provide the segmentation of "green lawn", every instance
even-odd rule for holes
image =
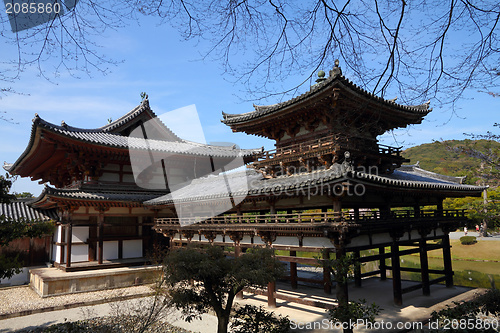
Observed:
[[[462,245],[459,240],[451,240],[450,242],[452,246],[451,252],[452,254],[452,259],[457,260],[479,260],[500,261],[500,241],[487,241],[479,239],[477,243],[472,245]],[[429,257],[442,258],[442,250],[435,250],[429,252]]]

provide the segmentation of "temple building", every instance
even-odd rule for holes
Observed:
[[[406,106],[375,96],[357,86],[344,77],[337,63],[325,79],[325,72],[320,72],[318,82],[307,92],[288,101],[268,106],[254,106],[255,110],[241,114],[223,114],[223,123],[231,127],[233,131],[267,137],[276,141],[275,150],[263,152],[246,172],[196,180],[199,195],[194,196],[188,190],[183,197],[181,189],[174,199],[170,193],[144,202],[145,207],[163,209],[185,205],[194,215],[190,223],[184,218],[156,218],[154,228],[169,238],[172,246],[182,246],[190,242],[209,243],[233,248],[237,257],[244,249],[256,246],[269,246],[289,254],[278,256],[280,260],[290,263],[289,281],[294,289],[301,280],[297,273],[297,263],[315,265],[316,259],[296,256],[300,252],[314,252],[325,259],[341,258],[350,253],[360,263],[374,262],[376,269],[366,272],[356,269],[355,286],[361,286],[364,277],[377,276],[384,280],[388,271],[393,279],[394,304],[402,305],[404,293],[419,289],[426,295],[430,295],[430,285],[444,281],[449,288],[453,285],[449,233],[467,221],[463,211],[443,210],[443,200],[448,197],[480,196],[485,187],[462,184],[463,178],[444,176],[423,170],[417,165],[401,165],[406,161],[401,155],[401,149],[378,144],[377,137],[389,130],[419,123],[431,110],[428,103],[415,106]],[[442,249],[444,270],[431,270],[428,266],[427,251]],[[402,289],[401,276],[402,270],[421,273],[421,282]],[[409,254],[420,254],[420,268],[400,267],[400,257]],[[223,214],[216,216],[209,214],[226,197],[238,203]],[[324,267],[323,280],[311,281],[322,285],[326,293],[331,293],[332,279],[330,268]],[[275,305],[276,297],[297,302],[302,301],[275,292],[272,283],[268,289],[269,305]],[[214,188],[214,184],[221,191],[204,195],[204,189]],[[229,176],[232,186],[229,192],[222,185]],[[337,298],[346,297],[348,291],[337,289]],[[371,249],[377,254],[361,255]],[[439,276],[430,280],[430,273]],[[202,220],[203,214],[210,217]]]
[[[363,277],[377,276],[381,279],[392,278],[394,303],[400,305],[403,301],[403,294],[420,288],[425,296],[430,294],[430,285],[443,282],[449,287],[453,286],[449,233],[467,221],[464,211],[443,210],[443,200],[448,197],[480,196],[484,187],[463,184],[463,178],[444,176],[423,170],[417,165],[403,165],[409,161],[401,156],[401,148],[378,144],[378,136],[390,130],[420,123],[431,110],[428,104],[407,106],[375,96],[346,79],[337,63],[327,76],[321,71],[317,82],[309,91],[288,101],[266,106],[254,106],[254,110],[241,114],[223,114],[223,122],[234,131],[265,137],[275,141],[275,149],[268,151],[221,146],[202,145],[181,139],[159,120],[151,110],[147,98],[136,108],[117,120],[98,129],[80,129],[65,124],[55,125],[35,117],[28,147],[15,163],[3,166],[9,173],[50,183],[39,197],[28,203],[33,209],[58,210],[57,230],[52,241],[51,259],[55,266],[67,272],[143,264],[154,240],[173,249],[193,242],[234,248],[233,255],[238,256],[253,246],[269,246],[280,251],[279,260],[289,263],[289,280],[293,289],[305,280],[297,274],[297,263],[316,265],[317,259],[299,256],[304,252],[314,252],[326,259],[343,257],[351,254],[361,263],[373,262],[376,269],[369,271],[355,270],[355,286],[362,286]],[[437,249],[443,252],[443,270],[430,270],[426,252]],[[332,272],[325,265],[321,280],[304,279],[322,286],[326,293],[332,293]],[[401,271],[419,272],[422,280],[408,288],[402,288]],[[419,253],[420,268],[401,268],[400,256]],[[271,283],[268,287],[269,305],[273,305],[282,296]],[[246,171],[224,172],[238,167],[234,162],[238,157],[248,166]],[[349,290],[337,288],[337,297],[346,297]],[[298,299],[287,297],[287,301],[302,302]],[[377,253],[367,255],[365,249]]]
[[[261,150],[237,150],[232,147],[204,145],[180,139],[158,119],[150,108],[147,96],[140,105],[120,118],[102,127],[94,129],[83,129],[70,126],[63,121],[61,125],[52,124],[35,115],[27,148],[14,164],[5,164],[3,168],[13,175],[28,177],[41,183],[49,183],[38,197],[26,203],[29,207],[38,211],[55,212],[57,227],[50,250],[50,259],[54,266],[66,272],[136,266],[143,265],[151,253],[153,243],[168,244],[168,240],[152,230],[154,218],[160,216],[176,216],[175,211],[171,209],[146,208],[143,202],[160,196],[172,190],[164,174],[170,176],[168,180],[175,186],[191,179],[213,172],[212,167],[229,164],[236,156],[241,156],[244,162],[252,162]],[[64,286],[42,287],[37,289],[41,295],[70,292]],[[146,188],[139,186],[144,183],[161,185],[154,188]],[[74,291],[83,291],[83,284],[71,287]],[[38,279],[33,283],[42,285],[43,271]],[[170,158],[168,163],[161,159],[154,160],[157,156]],[[148,166],[147,170],[141,170],[145,159]],[[132,166],[132,159],[140,160]]]

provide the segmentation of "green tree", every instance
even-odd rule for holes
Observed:
[[[34,198],[34,195],[30,192],[23,192],[19,193],[15,192],[12,194],[14,194],[16,198],[21,199],[25,199]]]
[[[267,311],[261,307],[257,307],[252,305],[246,305],[236,310],[232,318],[231,325],[231,333],[286,333],[290,332],[290,321],[287,317],[277,316],[272,312]]]
[[[13,240],[27,237],[32,238],[39,237],[43,235],[50,234],[54,231],[54,224],[50,222],[30,221],[25,219],[15,220],[4,215],[0,215],[0,248],[4,248]],[[19,260],[19,256],[12,257],[7,256],[3,253],[0,253],[0,279],[9,278],[15,274],[20,272],[23,265],[23,262]],[[8,193],[13,182],[7,177],[0,176],[0,203],[9,203],[16,198],[14,195]]]
[[[181,310],[187,322],[210,310],[214,311],[218,319],[217,333],[227,333],[234,299],[237,293],[248,287],[263,287],[283,274],[283,266],[274,256],[273,249],[253,249],[236,258],[228,258],[222,248],[214,246],[200,247],[190,246],[171,251],[166,257],[164,265],[165,280],[172,303]]]
[[[381,310],[379,306],[374,303],[370,304],[366,304],[366,300],[362,299],[355,301],[349,301],[346,292],[349,279],[353,277],[355,267],[360,263],[351,255],[345,255],[333,260],[329,259],[320,261],[321,265],[331,268],[336,285],[337,291],[337,306],[329,310],[330,320],[335,323],[341,323],[343,328],[343,333],[351,333],[354,331],[349,323],[356,323],[357,319],[362,319],[368,322],[375,322],[375,317]]]

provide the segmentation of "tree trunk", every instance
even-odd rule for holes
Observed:
[[[226,333],[228,332],[229,316],[226,316],[224,312],[223,314],[217,315],[218,319],[218,322],[217,333]]]

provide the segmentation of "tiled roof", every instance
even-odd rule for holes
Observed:
[[[145,205],[153,205],[170,204],[174,202],[188,202],[228,197],[226,182],[229,186],[233,197],[265,195],[284,193],[298,192],[326,184],[333,181],[354,180],[369,184],[397,187],[401,189],[419,189],[444,190],[461,192],[480,193],[485,187],[461,184],[455,180],[444,180],[425,173],[429,173],[417,167],[398,169],[389,175],[378,175],[352,171],[342,172],[340,167],[292,175],[266,179],[257,171],[251,170],[244,172],[231,173],[227,175],[227,181],[221,176],[196,179],[188,186],[166,195],[144,202]]]
[[[149,150],[168,153],[192,155],[220,157],[245,157],[260,153],[263,148],[253,149],[236,149],[235,147],[208,145],[192,142],[185,140],[179,139],[157,118],[158,122],[161,124],[171,137],[176,138],[177,141],[159,140],[135,138],[122,135],[118,132],[114,132],[116,129],[133,120],[146,111],[155,117],[153,112],[149,109],[149,104],[146,99],[138,106],[124,116],[109,124],[100,128],[92,129],[84,129],[70,126],[64,123],[57,125],[44,120],[36,114],[32,126],[30,140],[27,147],[23,153],[14,164],[4,163],[4,168],[6,171],[15,170],[17,166],[30,151],[34,145],[37,128],[41,127],[47,130],[82,142],[109,147],[113,147],[125,149],[129,148],[143,150]]]
[[[35,203],[44,197],[47,196],[80,200],[101,201],[116,201],[137,202],[141,203],[144,201],[152,199],[162,194],[156,192],[134,191],[136,192],[128,191],[96,190],[90,189],[84,189],[80,188],[76,189],[58,189],[46,186],[39,197],[33,201]]]
[[[244,149],[240,150],[235,147],[208,145],[185,140],[177,141],[168,141],[130,137],[113,133],[105,132],[100,129],[90,130],[82,130],[67,126],[59,126],[48,122],[38,117],[35,122],[46,129],[80,141],[101,145],[120,148],[131,149],[150,150],[154,151],[194,155],[199,155],[219,157],[223,157],[246,156],[261,152],[262,148],[256,149]]]
[[[20,199],[7,203],[0,203],[0,215],[4,215],[9,218],[20,221],[26,220],[33,221],[37,220],[39,221],[58,220],[58,215],[55,209],[43,210],[30,207],[29,204],[34,199]]]
[[[312,86],[310,90],[302,94],[287,101],[271,105],[263,106],[254,105],[255,110],[250,112],[239,114],[230,114],[222,112],[223,118],[222,122],[228,125],[247,121],[276,112],[300,101],[305,100],[317,94],[330,87],[341,86],[345,87],[372,100],[386,105],[401,112],[408,114],[421,115],[422,117],[429,113],[432,109],[429,108],[429,102],[420,105],[410,106],[395,103],[395,100],[387,100],[371,93],[355,84],[343,76],[342,76],[340,70],[322,82]]]

